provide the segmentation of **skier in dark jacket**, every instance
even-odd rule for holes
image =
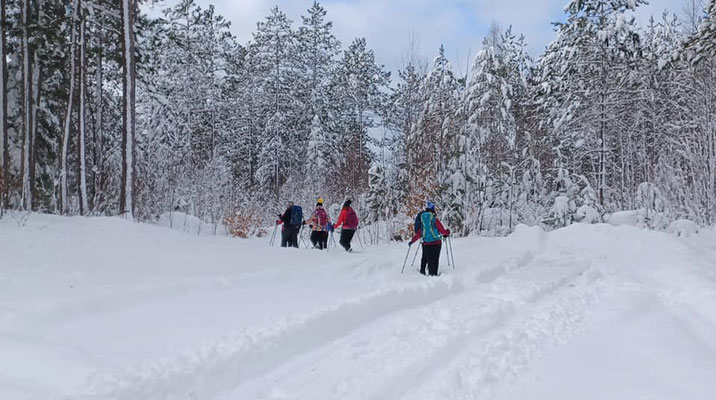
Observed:
[[[351,200],[346,200],[343,205],[342,209],[336,222],[333,229],[343,226],[342,227],[339,243],[347,252],[352,252],[351,243],[352,239],[359,224],[359,220],[355,211],[351,206],[352,202]]]
[[[279,214],[279,218],[276,222],[276,224],[283,224],[281,235],[281,247],[292,247],[299,248],[298,236],[300,225],[295,225],[291,224],[292,215],[294,206],[294,202],[288,202],[287,208],[283,214]]]
[[[438,276],[439,260],[442,242],[442,237],[449,237],[450,231],[445,229],[435,214],[435,205],[428,200],[425,211],[421,211],[416,217],[415,224],[415,235],[409,243],[410,246],[419,239],[422,239],[422,252],[420,273],[425,275],[427,265],[429,276]]]

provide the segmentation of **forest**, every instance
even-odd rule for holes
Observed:
[[[289,16],[276,7],[256,25],[251,41],[241,44],[230,30],[230,23],[215,11],[184,0],[153,18],[143,12],[143,0],[2,0],[0,58],[2,66],[0,117],[0,211],[125,217],[136,221],[155,221],[162,213],[183,212],[208,222],[227,224],[235,235],[246,236],[271,223],[289,199],[310,208],[320,196],[332,204],[351,198],[364,223],[382,227],[380,236],[402,237],[410,219],[429,199],[437,204],[442,218],[456,234],[505,235],[518,224],[558,227],[577,222],[598,222],[617,211],[638,210],[643,225],[658,229],[677,219],[689,219],[701,225],[716,224],[716,2],[711,0],[688,19],[665,14],[638,25],[633,12],[644,0],[571,0],[565,7],[565,20],[554,25],[554,38],[541,55],[531,55],[518,26],[492,29],[486,38],[474,38],[480,49],[466,72],[455,70],[442,46],[427,58],[412,53],[394,74],[381,64],[363,37],[341,44],[334,34],[329,10],[316,2],[300,16]]]

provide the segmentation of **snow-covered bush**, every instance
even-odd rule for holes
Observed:
[[[571,224],[573,220],[573,214],[576,208],[574,202],[564,195],[560,195],[555,198],[554,203],[550,211],[550,215],[542,221],[544,224],[551,228],[557,228],[564,227]]]
[[[600,222],[601,217],[598,211],[594,207],[587,205],[581,205],[574,214],[574,220],[581,223],[590,224]]]

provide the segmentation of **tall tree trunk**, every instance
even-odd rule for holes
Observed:
[[[86,48],[86,16],[84,11],[81,11],[80,28],[80,66],[79,76],[80,80],[79,119],[78,161],[78,190],[80,197],[80,214],[84,215],[88,210],[86,175],[85,141],[86,133],[86,85],[87,81]]]
[[[99,202],[101,189],[99,181],[100,169],[102,164],[103,154],[102,150],[103,110],[103,62],[102,33],[101,26],[98,30],[97,38],[98,48],[95,86],[94,105],[95,109],[93,129],[93,161],[94,165],[92,181],[93,195],[91,206],[95,211]]]
[[[0,212],[1,214],[8,205],[10,180],[9,165],[10,167],[9,135],[7,121],[7,75],[6,52],[6,31],[5,27],[6,23],[5,17],[6,13],[6,0],[0,0],[0,129],[2,132],[3,144],[2,148],[3,160],[2,165],[3,175],[0,179],[2,182],[2,190],[0,193]]]
[[[22,68],[23,84],[23,114],[22,123],[23,129],[22,152],[21,164],[22,184],[21,199],[22,207],[28,211],[32,211],[32,194],[30,180],[30,166],[32,163],[32,155],[33,143],[32,130],[33,126],[32,119],[32,70],[31,65],[30,32],[29,26],[31,19],[30,14],[31,10],[30,3],[31,0],[23,0],[22,11],[22,40],[21,38],[23,64]]]
[[[123,87],[124,91],[123,102],[123,123],[122,146],[122,174],[120,200],[120,214],[125,216],[129,219],[133,219],[134,207],[133,199],[134,165],[135,111],[135,80],[136,76],[134,22],[136,14],[136,0],[122,0],[123,45]]]
[[[32,111],[31,120],[32,122],[30,136],[31,140],[29,174],[29,194],[34,197],[36,180],[36,165],[37,143],[36,139],[38,136],[39,123],[37,117],[40,106],[41,86],[41,72],[40,57],[38,49],[33,52],[32,79],[33,90],[32,101]],[[44,14],[43,10],[44,4],[44,0],[38,0],[37,11],[37,24],[41,26],[44,19]]]
[[[73,11],[71,23],[70,48],[70,82],[66,116],[64,123],[64,131],[61,151],[60,184],[61,197],[60,202],[60,213],[63,214],[67,213],[68,202],[67,169],[67,162],[72,113],[76,75],[76,23],[78,18],[79,6],[79,0],[74,0],[73,5]]]

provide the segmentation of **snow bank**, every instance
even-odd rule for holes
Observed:
[[[694,222],[690,220],[685,219],[681,219],[672,222],[665,231],[674,234],[680,237],[688,237],[695,234],[699,233],[699,226]]]
[[[208,223],[196,217],[180,212],[169,212],[161,215],[156,223],[158,226],[193,234],[200,236],[228,236],[226,229],[222,223],[212,224]]]
[[[0,222],[0,399],[197,399],[220,400],[289,399],[466,399],[487,398],[547,400],[562,397],[589,400],[612,398],[710,399],[716,391],[716,338],[712,335],[716,320],[716,233],[708,230],[692,238],[676,239],[673,235],[626,226],[576,224],[550,232],[519,224],[510,236],[497,238],[457,238],[441,252],[440,277],[428,278],[417,274],[420,246],[381,244],[352,253],[268,247],[269,238],[236,239],[182,234],[147,224],[138,224],[115,218],[68,218],[33,214],[24,227],[7,218]],[[455,266],[447,266],[446,249],[454,246]],[[693,232],[692,222],[673,224],[681,232]]]
[[[615,212],[607,217],[607,222],[614,226],[639,226],[643,219],[641,210],[629,210],[627,211],[621,211]]]

